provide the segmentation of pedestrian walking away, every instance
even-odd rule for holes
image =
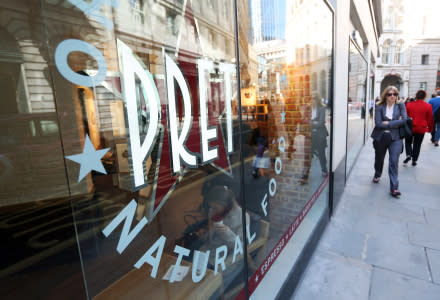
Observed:
[[[440,105],[440,90],[438,91],[437,92],[437,97],[433,98],[430,99],[428,103],[432,106],[432,110],[434,121],[434,125],[433,129],[431,133],[432,137],[431,138],[432,143],[437,147],[439,146],[440,132],[440,109],[439,111]]]
[[[375,173],[373,179],[373,183],[379,183],[383,168],[384,160],[387,150],[389,154],[389,166],[388,171],[390,182],[390,192],[392,196],[397,197],[401,195],[401,193],[398,189],[399,184],[398,179],[398,165],[399,157],[403,147],[403,143],[399,133],[399,128],[405,124],[407,117],[406,109],[404,104],[399,102],[399,92],[397,88],[393,86],[388,86],[382,94],[380,99],[376,105],[375,112],[375,127],[371,135],[373,139],[373,144],[375,151],[375,164],[374,162]]]
[[[412,165],[416,167],[417,162],[420,152],[421,145],[423,141],[425,133],[433,131],[433,118],[432,109],[431,105],[425,102],[426,94],[425,90],[419,90],[416,94],[416,100],[412,102],[408,102],[406,105],[407,114],[412,120],[413,125],[412,130],[413,135],[409,138],[405,138],[406,157],[403,163],[408,163],[412,158]]]

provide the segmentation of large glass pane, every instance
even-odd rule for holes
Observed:
[[[0,275],[1,299],[63,298],[82,299],[86,297],[76,238],[67,178],[63,156],[63,142],[60,138],[60,125],[63,121],[56,112],[55,92],[50,74],[49,55],[46,44],[45,28],[41,18],[42,13],[39,1],[12,1],[6,0],[0,2],[0,83],[2,93],[0,103],[0,233],[2,238]],[[81,204],[86,200],[82,197],[78,197],[73,200]],[[64,292],[69,288],[69,296]]]
[[[67,171],[72,194],[82,196],[86,201],[73,201],[79,244],[88,294],[91,299],[189,299],[230,298],[244,281],[242,208],[238,201],[240,193],[237,116],[237,93],[233,11],[233,1],[183,1],[124,0],[95,2],[101,5],[92,5],[87,1],[48,1],[43,4],[50,48],[53,59],[53,73],[59,117],[63,119],[61,130],[63,139],[70,142],[65,148]]]
[[[349,73],[348,105],[347,110],[348,110],[347,137],[346,174],[349,174],[355,160],[360,151],[365,139],[366,100],[367,68],[367,63],[354,43],[350,41]]]
[[[332,35],[332,13],[324,1],[244,1],[238,1],[241,91],[241,107],[244,126],[243,132],[244,152],[244,175],[246,208],[251,218],[251,231],[248,248],[249,274],[249,291],[251,295],[270,272],[271,266],[286,245],[301,222],[322,192],[328,181],[329,143],[331,95]],[[296,241],[303,246],[304,241]],[[284,274],[277,274],[278,278]]]

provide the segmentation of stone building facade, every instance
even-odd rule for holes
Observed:
[[[438,7],[438,3],[432,3],[428,6],[418,5],[413,1],[401,0],[386,0],[384,3],[384,13],[383,17],[384,31],[379,40],[381,55],[376,65],[375,76],[374,96],[379,96],[385,87],[389,85],[394,85],[399,88],[402,97],[414,96],[418,89],[423,89],[430,95],[440,88],[437,78],[437,74],[439,69],[440,55],[440,31],[437,30],[438,26],[437,17],[434,13]]]

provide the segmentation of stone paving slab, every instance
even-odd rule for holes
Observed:
[[[422,187],[416,191],[412,190],[407,190],[400,188],[402,195],[398,200],[399,202],[411,205],[415,205],[430,209],[440,210],[440,196],[437,194],[440,194],[440,191],[430,193],[425,191]]]
[[[350,210],[356,212],[361,212],[364,214],[370,214],[377,215],[379,208],[381,202],[379,198],[374,196],[374,193],[369,193],[373,195],[368,198],[361,198],[358,196],[350,195],[352,194],[348,193],[344,194],[344,198],[347,198],[347,201],[341,201],[339,208],[344,209]]]
[[[369,263],[369,264],[417,278],[425,280],[430,280],[430,275],[427,258],[424,247],[411,245],[407,243],[401,243],[399,240],[395,239],[391,236],[379,239],[374,237],[369,238],[367,246],[365,262]]]
[[[368,300],[369,288],[369,280],[371,276],[372,267],[359,261],[343,257],[329,252],[319,251],[313,257],[302,280],[307,284],[301,284],[294,294],[294,300],[324,299],[329,300]]]
[[[378,205],[378,215],[392,220],[403,222],[407,222],[426,223],[424,211],[422,207],[411,205],[397,201],[380,201]]]
[[[349,230],[343,226],[339,226],[334,223],[330,223],[327,228],[321,239],[320,243],[320,247],[324,248],[337,253],[343,256],[347,256],[352,258],[361,260],[363,256],[364,248],[365,243],[368,238],[368,234],[363,234]]]
[[[440,250],[440,227],[427,224],[422,224],[411,222],[408,224],[409,240],[411,243],[427,247],[436,250]]]
[[[432,278],[433,282],[440,285],[440,251],[429,249],[427,249],[427,254],[432,275]]]
[[[337,212],[339,213],[331,220],[342,226],[345,226],[351,230],[359,233],[372,235],[374,237],[393,237],[402,242],[408,242],[408,232],[406,223],[392,220],[379,216],[366,214],[361,211],[354,211],[342,209]]]
[[[374,268],[372,278],[370,296],[369,300],[439,300],[440,292],[440,286],[428,282],[423,280],[416,279],[383,269],[378,268]]]
[[[440,177],[438,176],[438,172],[439,171],[434,168],[433,168],[428,164],[424,165],[417,166],[417,170],[415,172],[416,178],[418,182],[421,182],[434,185],[439,185],[440,183]]]
[[[345,191],[344,189],[344,194],[342,195],[341,202],[362,201],[368,200],[374,198],[378,198],[382,191],[378,190],[375,185],[374,185],[370,182],[367,184],[359,187],[353,186],[346,186]]]
[[[428,224],[435,225],[440,227],[440,210],[430,209],[425,209],[425,214],[427,221]]]

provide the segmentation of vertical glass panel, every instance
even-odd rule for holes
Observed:
[[[347,137],[346,174],[349,173],[357,156],[359,153],[361,148],[364,143],[365,135],[366,100],[367,68],[367,63],[352,41],[350,41],[349,73],[349,80],[348,101],[347,108],[348,112],[347,131]]]
[[[374,106],[376,101],[374,97],[375,83],[375,75],[373,71],[370,72],[369,81],[369,97],[368,106],[367,104],[368,110],[366,120],[366,136],[369,137],[374,127],[374,121],[373,117],[374,111]],[[375,63],[371,60],[370,70],[374,70],[375,68]]]
[[[45,28],[41,18],[42,13],[39,1],[12,1],[6,0],[0,2],[0,82],[2,94],[0,104],[0,233],[2,238],[0,275],[1,299],[66,298],[66,287],[72,299],[82,299],[86,298],[82,275],[63,156],[63,144],[60,138],[60,120],[56,112],[55,92],[50,74],[50,56],[46,47]]]
[[[241,97],[243,124],[244,181],[246,208],[251,218],[250,233],[248,237],[249,291],[251,295],[260,284],[275,274],[271,274],[271,267],[291,237],[295,240],[294,233],[326,185],[328,178],[330,114],[331,100],[332,30],[333,15],[324,1],[243,1],[238,2]],[[296,240],[303,247],[304,241]],[[280,278],[285,274],[276,274]],[[240,295],[245,296],[243,290]]]
[[[53,65],[52,69],[57,97],[58,115],[63,118],[61,130],[63,140],[70,142],[65,147],[67,171],[72,194],[85,200],[72,200],[88,295],[92,299],[188,299],[231,298],[236,290],[244,286],[243,239],[242,209],[239,200],[240,193],[237,116],[237,90],[233,11],[233,1],[169,1],[133,0],[129,1],[103,1],[92,7],[88,1],[48,1],[44,4],[45,20]]]

